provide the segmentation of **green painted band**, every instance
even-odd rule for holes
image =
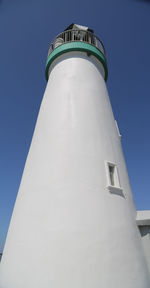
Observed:
[[[105,56],[101,53],[99,49],[98,49],[94,46],[87,43],[81,42],[71,42],[63,44],[62,44],[53,50],[49,56],[46,63],[46,69],[45,74],[47,82],[48,80],[48,74],[49,68],[52,63],[56,58],[65,53],[72,51],[80,51],[89,53],[95,56],[102,64],[104,68],[105,74],[105,82],[107,79],[108,75],[107,62]]]

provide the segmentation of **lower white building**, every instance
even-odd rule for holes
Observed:
[[[147,210],[143,211],[137,211],[137,216],[136,220],[138,227],[140,231],[142,242],[144,250],[145,256],[148,265],[149,271],[149,275],[150,273],[150,210]]]

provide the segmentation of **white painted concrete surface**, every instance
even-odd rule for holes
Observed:
[[[40,110],[33,138],[24,171],[19,191],[9,229],[2,260],[0,266],[0,288],[103,288],[150,288],[148,271],[140,236],[135,220],[136,214],[131,192],[120,140],[113,115],[105,83],[103,79],[101,67],[95,58],[79,52],[74,52],[60,57],[53,65]],[[105,165],[107,161],[116,164],[118,170],[121,189],[121,195],[116,188],[110,192],[108,188]]]

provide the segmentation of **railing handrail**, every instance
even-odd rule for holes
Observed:
[[[62,32],[55,37],[51,43],[49,48],[48,55],[49,56],[54,49],[59,46],[66,43],[71,42],[84,42],[94,46],[105,56],[105,49],[103,44],[101,40],[93,33],[89,31],[85,30],[70,29]]]

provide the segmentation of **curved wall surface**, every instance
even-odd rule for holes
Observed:
[[[55,60],[50,68],[49,78],[37,121],[31,145],[25,166],[22,179],[8,233],[3,256],[0,266],[0,288],[101,288],[150,288],[149,278],[140,237],[135,220],[136,214],[121,145],[120,139],[112,111],[104,79],[103,69],[100,63],[94,56],[88,57],[86,53],[72,52],[61,56]],[[114,178],[115,183],[111,183],[111,173],[115,173]]]

